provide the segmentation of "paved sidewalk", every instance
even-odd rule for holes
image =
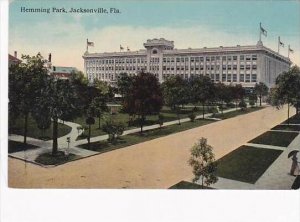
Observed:
[[[250,146],[258,148],[272,149],[279,150],[285,150],[286,148],[287,147],[277,146],[269,145],[261,144],[247,143],[244,145],[249,146]]]
[[[255,185],[256,190],[257,189],[290,189],[296,177],[289,175],[289,173],[292,164],[292,160],[288,157],[288,153],[292,151],[293,150],[300,150],[300,133],[292,142],[283,152],[274,162],[267,170],[258,180]]]
[[[100,135],[102,136],[91,137],[90,141],[93,142],[101,141],[106,140],[108,139],[108,135]],[[127,130],[123,132],[122,136],[135,133],[140,132],[140,128],[135,128],[133,129]],[[155,125],[145,126],[143,128],[144,131],[155,129],[157,129],[160,127],[159,124],[153,124]],[[87,143],[87,141],[86,139],[82,139],[74,142],[74,145],[77,146]],[[178,120],[174,120],[172,121],[166,122],[162,125],[164,126],[168,126],[178,124]],[[206,119],[210,119],[218,121],[221,120],[216,118],[211,118],[212,113],[208,113],[204,115],[205,120]],[[182,123],[191,121],[190,120],[189,118],[182,118],[184,119],[180,119],[181,124]],[[231,109],[226,110],[222,113],[226,113],[236,111],[236,108],[233,108]],[[197,118],[195,119],[202,119],[203,117],[203,115],[199,115],[195,117]]]

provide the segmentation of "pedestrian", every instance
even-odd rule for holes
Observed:
[[[299,172],[299,167],[298,162],[297,153],[294,153],[292,157],[292,164],[291,168],[290,173],[292,176],[296,176],[296,171],[298,176]]]

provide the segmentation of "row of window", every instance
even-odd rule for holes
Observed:
[[[248,74],[244,75],[245,74],[240,74],[239,78],[240,76],[239,82],[257,82],[257,75],[255,74],[251,74],[253,75]],[[236,82],[238,81],[237,76],[238,78],[237,74],[222,74],[222,78],[221,81],[224,82]],[[218,74],[210,74],[212,75],[206,74],[206,76],[209,76],[212,80],[213,81],[219,82],[220,80],[220,75]],[[163,74],[163,80],[165,80],[174,75],[168,74]],[[187,74],[180,74],[178,75],[185,79],[189,78],[189,77]],[[191,78],[198,75],[190,75]]]
[[[232,55],[234,56],[220,56],[192,57],[167,57],[163,58],[163,62],[186,62],[190,61],[191,62],[195,62],[212,61],[220,61],[221,57],[223,61],[237,61],[238,57],[237,55]],[[101,59],[93,60],[89,61],[89,60],[86,61],[86,65],[95,65],[114,64],[135,63],[147,63],[147,59],[145,58],[121,58],[119,59]],[[257,60],[257,55],[240,55],[239,57],[241,61],[253,61]],[[151,58],[151,62],[155,62],[157,63],[159,62],[159,58],[155,57],[157,58]]]

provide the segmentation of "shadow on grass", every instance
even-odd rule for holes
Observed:
[[[270,149],[257,148],[249,146],[242,146],[237,149],[231,152],[223,157],[217,161],[218,165],[217,170],[217,175],[224,178],[245,182],[253,184],[256,182],[269,167],[279,156],[283,151]]]
[[[250,141],[249,141],[250,143],[261,144],[277,146],[286,147],[293,141],[295,137],[299,135],[299,133],[295,132],[281,132],[273,131],[269,131],[264,133]]]
[[[24,151],[37,148],[39,147],[30,144],[26,144],[19,142],[9,140],[8,143],[8,153],[12,153],[17,152]]]
[[[185,181],[180,181],[180,182],[174,185],[167,189],[215,189],[210,187],[204,186],[202,188],[202,185],[197,184]]]

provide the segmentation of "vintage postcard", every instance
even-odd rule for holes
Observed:
[[[300,1],[94,1],[76,1],[14,0],[9,2],[8,109],[8,186],[12,188],[55,188],[136,189],[285,190],[299,189],[300,183],[299,169],[300,155],[300,93]]]

